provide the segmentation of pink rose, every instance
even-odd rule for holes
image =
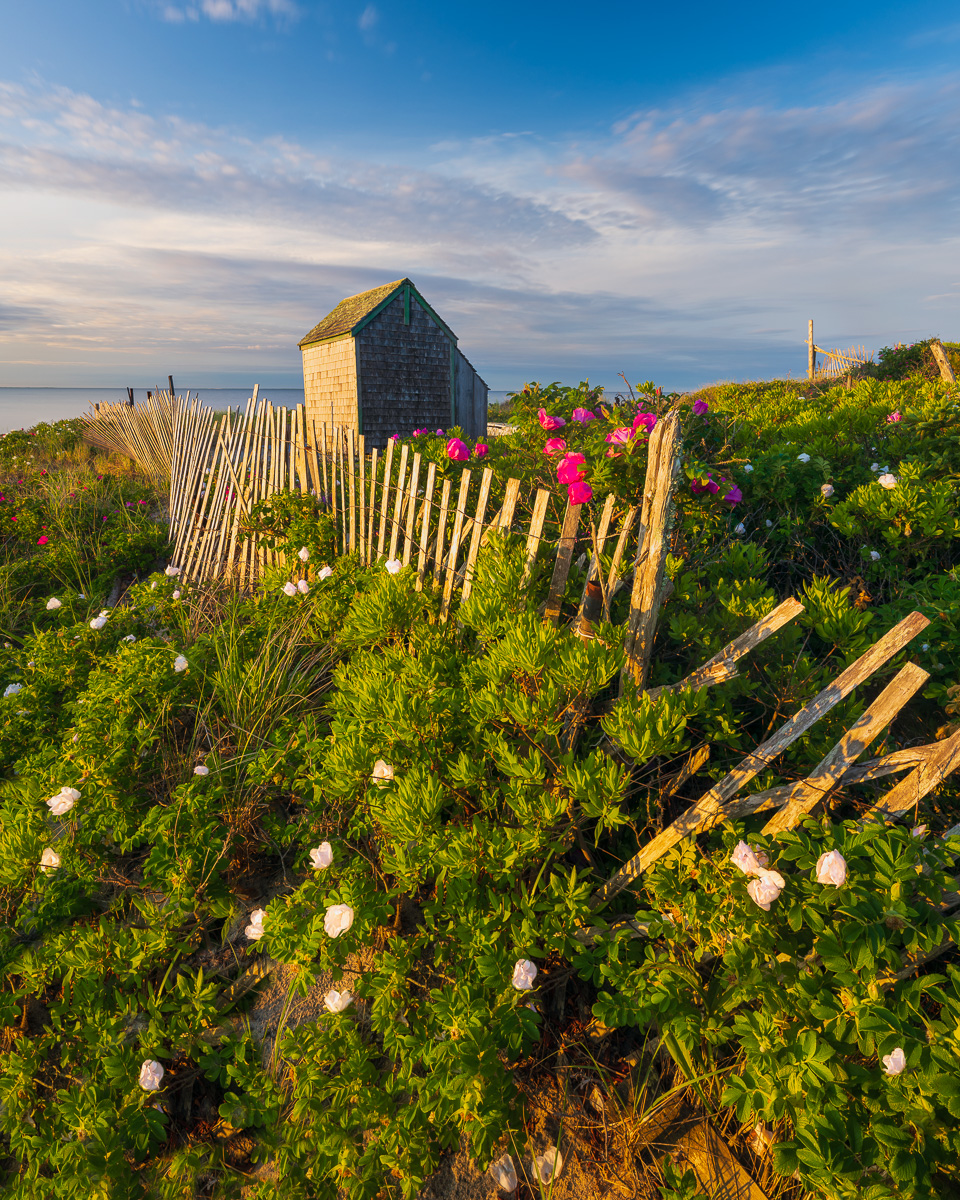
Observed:
[[[899,411],[895,411],[888,415],[886,419],[887,423],[897,423],[901,421],[901,415]]]
[[[708,412],[709,408],[708,403],[700,399],[694,401],[693,410],[694,415],[702,415]]]
[[[592,500],[593,496],[592,488],[585,481],[579,480],[569,485],[568,490],[568,498],[571,505],[578,505],[586,503]]]
[[[38,539],[37,544],[41,546],[47,544],[50,540],[48,536],[44,535]]]
[[[655,413],[638,413],[633,422],[632,430],[635,435],[642,429],[649,433],[654,428],[658,419]]]
[[[630,442],[634,435],[634,430],[630,427],[619,427],[605,437],[605,441],[614,445],[626,445]]]
[[[446,451],[449,459],[456,461],[465,461],[469,459],[470,455],[470,451],[464,442],[458,438],[452,438],[447,441]]]
[[[563,427],[566,423],[563,418],[552,416],[547,414],[544,408],[538,410],[538,417],[541,427],[546,430],[551,431]]]
[[[719,490],[719,485],[709,475],[706,483],[702,483],[695,479],[691,484],[691,491],[698,495],[707,492],[715,495]]]
[[[474,448],[474,453],[477,458],[482,458],[486,456],[489,450],[489,446],[484,443],[477,443]]]
[[[571,452],[565,455],[558,464],[557,471],[558,481],[562,484],[571,485],[583,479],[586,471],[584,454]]]
[[[572,419],[582,424],[597,419],[596,415],[591,411],[581,407],[573,409]]]
[[[545,443],[543,450],[544,454],[551,456],[562,453],[566,450],[566,443],[564,439],[557,437],[548,439]]]
[[[742,493],[740,489],[737,485],[733,485],[725,494],[723,497],[724,501],[732,505],[742,501]]]

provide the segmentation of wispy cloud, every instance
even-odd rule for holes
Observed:
[[[182,5],[164,3],[159,6],[159,14],[163,20],[172,23],[195,22],[204,17],[215,22],[253,21],[266,17],[288,21],[299,16],[299,10],[293,0],[195,0],[195,2]]]
[[[414,275],[463,339],[464,349],[495,382],[519,382],[525,374],[591,376],[613,383],[620,368],[672,384],[801,367],[805,318],[816,315],[827,340],[875,344],[960,323],[955,214],[960,196],[960,85],[952,76],[923,83],[859,87],[818,105],[786,107],[693,101],[669,111],[641,111],[604,135],[550,142],[527,133],[422,147],[415,160],[400,166],[385,152],[352,158],[279,136],[261,139],[168,116],[112,107],[68,90],[0,85],[0,227],[19,231],[0,245],[0,356],[14,362],[66,355],[103,372],[146,358],[225,371],[249,364],[297,373],[296,339],[342,296],[400,275]]]

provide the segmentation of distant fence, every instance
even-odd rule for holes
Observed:
[[[544,617],[556,625],[574,561],[587,569],[581,605],[581,630],[588,637],[591,620],[610,617],[614,594],[632,582],[628,637],[630,669],[637,677],[645,676],[661,597],[672,497],[679,467],[679,414],[673,411],[657,424],[650,438],[645,488],[640,504],[622,502],[610,494],[601,506],[574,505],[546,489],[525,488],[518,478],[499,479],[491,468],[465,468],[456,480],[445,477],[408,444],[389,442],[385,451],[367,454],[363,435],[311,421],[303,404],[289,410],[259,399],[255,391],[243,410],[220,412],[161,391],[143,405],[103,405],[86,419],[86,439],[97,445],[129,455],[157,480],[169,481],[171,554],[185,580],[225,579],[242,587],[252,586],[265,568],[284,564],[278,552],[262,545],[249,521],[255,505],[280,492],[314,493],[335,520],[340,550],[371,564],[382,558],[416,566],[418,591],[429,585],[441,590],[441,620],[447,620],[453,601],[470,596],[478,555],[493,530],[520,530],[526,537],[525,584],[545,550],[554,558]]]

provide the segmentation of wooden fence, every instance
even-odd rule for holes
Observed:
[[[632,583],[628,636],[629,672],[639,680],[646,676],[663,587],[666,539],[679,464],[679,413],[669,413],[656,427],[650,439],[649,464],[641,504],[628,504],[609,494],[601,506],[574,505],[550,490],[525,487],[518,478],[501,479],[480,464],[451,477],[408,445],[389,442],[385,451],[366,452],[363,435],[311,421],[303,405],[289,411],[258,398],[256,390],[243,411],[219,412],[161,391],[144,406],[104,405],[87,419],[87,438],[95,444],[128,454],[158,479],[169,478],[171,557],[185,580],[225,579],[242,587],[252,586],[265,568],[282,565],[280,554],[260,544],[249,522],[255,505],[283,492],[314,493],[335,520],[341,553],[358,555],[366,565],[384,559],[415,566],[418,591],[429,585],[441,590],[440,620],[447,620],[454,602],[470,595],[478,554],[493,529],[523,532],[526,540],[525,584],[546,555],[554,560],[543,614],[557,624],[571,569],[577,558],[587,568],[580,613],[585,637],[596,619],[610,619],[614,594]]]
[[[469,597],[479,552],[491,530],[519,530],[526,535],[525,583],[540,557],[553,562],[543,619],[557,625],[574,557],[580,548],[587,575],[576,620],[580,636],[592,637],[592,621],[609,616],[615,591],[632,582],[623,677],[645,684],[660,607],[665,595],[664,570],[680,456],[679,412],[673,410],[657,423],[651,435],[643,495],[638,505],[623,504],[610,494],[601,506],[571,505],[546,489],[526,490],[517,478],[498,479],[490,468],[465,468],[455,481],[405,444],[366,454],[362,436],[310,422],[303,407],[290,411],[259,400],[255,392],[242,412],[220,413],[162,392],[144,407],[104,406],[88,419],[87,437],[98,445],[122,451],[169,480],[172,556],[185,580],[224,578],[250,586],[267,565],[284,565],[278,554],[259,545],[247,521],[254,504],[282,492],[314,492],[334,518],[341,551],[370,564],[384,558],[416,567],[416,587],[441,589],[440,619],[448,620],[455,597]],[[893,819],[906,814],[960,764],[960,732],[941,742],[899,751],[857,766],[855,762],[926,682],[929,673],[908,661],[818,765],[797,782],[745,795],[739,794],[812,726],[906,647],[930,622],[916,611],[892,629],[641,850],[595,893],[598,906],[632,883],[680,841],[722,823],[773,809],[764,831],[773,834],[793,827],[842,787],[906,772],[905,777],[873,805],[866,816]],[[738,675],[738,662],[803,610],[802,603],[789,598],[684,680],[648,692],[653,700],[665,692],[714,686]],[[661,801],[679,792],[708,761],[709,747],[694,747],[681,771],[661,783]],[[586,712],[577,710],[564,737],[572,749]]]

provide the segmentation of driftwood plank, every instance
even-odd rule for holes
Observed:
[[[471,476],[471,471],[467,469],[462,473],[449,550],[447,557],[447,567],[440,613],[441,622],[447,620],[451,603],[455,577],[464,521],[466,517],[466,508]]]
[[[562,601],[571,565],[573,552],[576,542],[582,505],[568,504],[564,516],[556,560],[548,594],[544,616],[544,620],[556,626],[562,606]]]
[[[901,781],[864,815],[862,820],[866,821],[877,818],[895,816],[913,807],[932,790],[938,786],[944,778],[960,765],[960,729],[950,737],[936,744],[936,748],[927,757],[907,778]]]
[[[624,517],[611,565],[604,594],[604,619],[609,622],[611,617],[610,604],[619,580],[620,567],[625,555],[630,533],[637,516],[638,510],[634,505],[627,512]]]
[[[375,561],[374,546],[375,521],[376,509],[376,492],[378,480],[379,450],[375,447],[371,454],[369,499],[368,508],[367,551],[367,564],[371,564]]]
[[[404,567],[410,563],[413,545],[414,530],[417,508],[417,495],[422,457],[420,453],[415,453],[413,458],[406,517],[406,525],[402,560]]]
[[[357,496],[356,473],[356,454],[355,433],[354,429],[350,427],[347,437],[349,494],[349,553],[354,553],[357,549]]]
[[[797,784],[788,800],[763,828],[763,834],[774,835],[792,828],[835,788],[848,768],[893,719],[900,710],[929,679],[929,673],[913,663],[907,663],[806,779]]]
[[[525,565],[521,581],[521,588],[525,587],[531,576],[540,542],[548,504],[550,497],[550,492],[545,489],[539,489],[535,501],[527,538],[526,555]]]
[[[442,487],[439,514],[439,519],[435,550],[433,576],[435,585],[439,585],[440,578],[444,556],[444,546],[451,493],[452,489],[452,483],[451,479],[445,479]]]
[[[581,604],[586,595],[586,588],[593,579],[602,573],[602,563],[601,558],[612,520],[616,497],[611,492],[606,499],[595,535],[591,524],[593,550],[588,565]]]
[[[603,903],[636,879],[675,845],[686,837],[706,831],[726,818],[726,810],[731,797],[847,696],[930,623],[920,612],[913,612],[892,629],[745,759],[719,783],[649,843],[595,894],[593,904]]]
[[[436,478],[436,464],[431,462],[428,468],[421,528],[417,575],[416,590],[422,591],[426,570],[428,555],[430,521]]]
[[[482,476],[480,490],[474,517],[474,521],[467,559],[464,571],[464,577],[461,596],[462,600],[466,600],[471,592],[475,565],[479,551],[485,515],[491,489],[493,474],[491,468],[486,468]]]
[[[509,531],[513,522],[521,484],[520,479],[511,478],[507,480],[503,505],[500,512],[499,523],[499,528],[505,532]]]
[[[388,557],[391,561],[397,557],[397,548],[400,531],[400,523],[403,501],[405,497],[406,474],[409,454],[409,444],[403,444],[401,452],[400,465],[392,520],[389,553]]]
[[[679,449],[680,427],[679,411],[675,410],[657,423],[649,439],[648,458],[641,514],[641,526],[625,648],[627,656],[621,677],[621,690],[626,679],[631,678],[642,688],[648,671],[662,598],[663,579],[669,538],[669,524],[680,463]]]
[[[395,443],[391,438],[387,444],[384,468],[377,550],[377,559],[383,557],[385,546],[385,539],[388,516],[388,510],[391,484],[392,480],[392,467]]]
[[[726,646],[706,663],[679,682],[648,690],[650,697],[655,698],[661,695],[689,689],[698,690],[736,677],[738,673],[734,663],[776,632],[804,610],[804,605],[794,598],[788,598],[775,608],[766,616]]]

